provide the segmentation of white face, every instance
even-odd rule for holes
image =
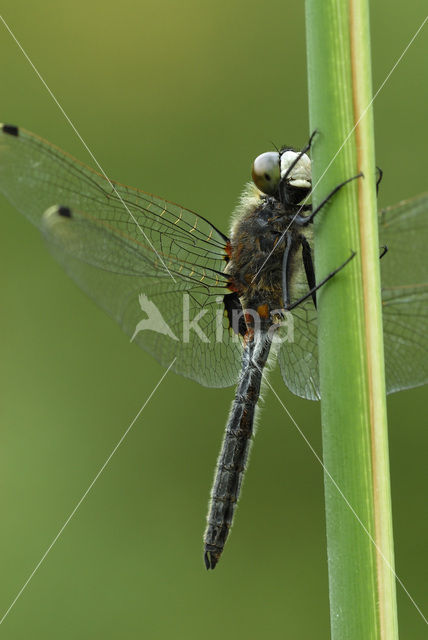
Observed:
[[[307,189],[311,187],[311,159],[304,153],[292,169],[286,180],[290,185],[294,187]],[[290,150],[285,152],[281,156],[281,178],[283,178],[300,153]]]
[[[252,169],[252,178],[257,187],[264,193],[268,195],[274,195],[277,193],[280,181],[285,177],[288,171],[299,155],[299,152],[289,150],[282,153],[274,152],[267,152],[260,155],[255,159]],[[310,189],[311,185],[311,162],[309,157],[305,153],[291,170],[286,179],[287,184],[296,188]]]

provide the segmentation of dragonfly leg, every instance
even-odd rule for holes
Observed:
[[[305,153],[310,150],[312,143],[313,140],[316,134],[317,134],[317,130],[314,130],[314,131],[311,135],[308,142],[307,143],[298,154],[288,169],[285,174],[281,179],[281,184],[285,183],[286,180],[289,175],[293,169],[300,160]]]
[[[378,195],[379,187],[383,177],[383,172],[381,168],[377,166],[376,169],[377,174],[376,187],[376,195]]]
[[[283,256],[282,271],[282,290],[284,307],[286,307],[290,304],[289,291],[289,264],[291,244],[291,235],[288,231],[285,235],[285,248]]]
[[[379,259],[382,259],[388,251],[388,249],[387,245],[383,245],[385,246],[379,247],[382,249],[381,253],[379,257]]]
[[[312,298],[315,308],[317,307],[316,298],[316,286],[315,273],[313,261],[311,248],[308,242],[304,236],[300,236],[300,240],[302,248],[302,254],[303,262],[305,270],[306,277],[308,284],[310,290],[313,290]]]
[[[348,259],[343,262],[340,266],[330,273],[322,280],[308,291],[306,294],[296,301],[291,304],[284,304],[284,311],[290,311],[295,308],[303,302],[310,297],[328,281],[342,269],[355,257],[356,253],[357,252],[353,251],[352,252]]]
[[[364,177],[363,173],[360,173],[351,177],[337,185],[322,201],[312,212],[309,216],[304,217],[296,216],[295,221],[298,225],[305,226],[312,222],[315,216],[327,203],[335,194],[347,184],[352,181],[359,178]]]

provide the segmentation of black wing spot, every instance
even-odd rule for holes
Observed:
[[[17,126],[14,125],[4,124],[3,123],[2,128],[3,133],[18,137],[19,134],[19,130]]]
[[[59,206],[57,209],[57,211],[58,215],[59,215],[66,218],[72,218],[72,213],[69,207],[63,206]]]

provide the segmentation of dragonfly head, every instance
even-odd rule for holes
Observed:
[[[255,159],[252,169],[252,177],[255,184],[264,194],[275,197],[279,197],[281,192],[282,200],[289,204],[297,204],[307,196],[311,188],[311,161],[307,154],[302,154],[290,148],[286,148],[278,152],[267,152],[260,155]]]

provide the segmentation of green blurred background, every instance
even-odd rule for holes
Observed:
[[[202,558],[202,541],[209,490],[233,390],[209,390],[170,373],[163,383],[0,628],[6,638],[225,638],[329,638],[329,621],[322,469],[272,394],[267,393],[233,534],[216,572],[206,573]],[[272,143],[302,145],[308,138],[304,2],[130,0],[98,2],[41,0],[37,3],[3,0],[3,16],[106,172],[120,181],[146,189],[198,211],[225,230],[254,156],[271,148]],[[1,338],[1,555],[0,612],[2,616],[164,371],[126,338],[113,322],[79,291],[49,256],[37,231],[2,198],[0,202]],[[426,490],[426,390],[416,389],[389,398],[390,440],[397,572],[416,602],[423,607],[426,591],[425,556],[427,535]],[[419,68],[426,56],[426,28],[409,50],[375,102],[377,161],[385,173],[379,200],[383,207],[426,189],[426,143],[421,140],[426,124],[427,89]],[[4,27],[0,30],[1,120],[27,127],[90,164],[87,153]],[[380,0],[372,8],[374,87],[378,87],[424,18],[425,3],[415,0],[399,4]],[[319,405],[291,396],[276,370],[270,380],[317,452],[321,450]],[[426,626],[401,588],[397,587],[402,638],[425,638]]]

